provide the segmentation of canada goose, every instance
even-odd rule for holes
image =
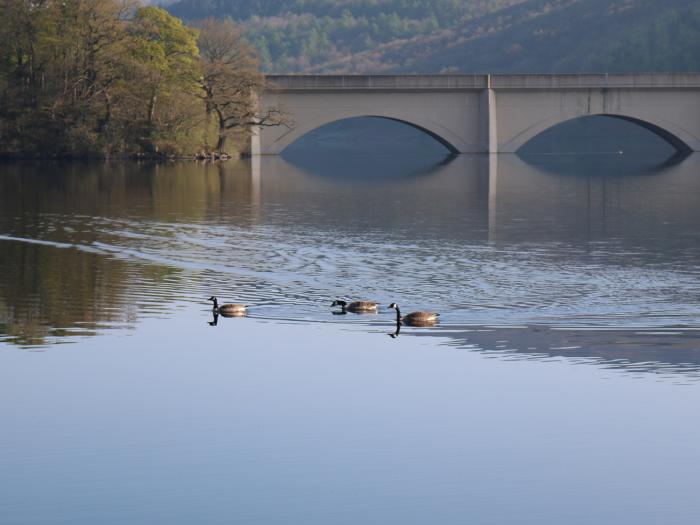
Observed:
[[[395,303],[391,303],[388,307],[396,310],[397,317],[397,321],[405,325],[418,326],[433,326],[437,321],[440,314],[436,313],[419,311],[410,313],[404,316],[401,316],[399,306]]]
[[[342,314],[348,311],[355,313],[377,313],[379,303],[370,301],[355,301],[348,304],[346,301],[340,300],[334,300],[330,307],[340,306],[342,310]]]
[[[217,299],[214,295],[207,300],[213,301],[213,311],[219,314],[224,317],[240,317],[246,315],[246,306],[242,304],[224,304],[219,307]]]

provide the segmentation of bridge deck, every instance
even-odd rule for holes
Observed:
[[[499,89],[604,89],[608,88],[653,89],[677,89],[700,88],[700,73],[669,73],[667,74],[559,74],[555,75],[535,74],[513,75],[267,75],[267,89],[273,91],[281,91],[374,90],[400,90],[437,91]]]

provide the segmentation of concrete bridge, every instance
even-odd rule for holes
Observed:
[[[511,153],[548,128],[577,117],[603,115],[627,120],[651,130],[684,152],[700,151],[700,74],[642,74],[620,75],[595,74],[591,75],[458,75],[340,76],[328,75],[314,76],[296,75],[267,77],[267,88],[259,97],[261,113],[274,106],[283,109],[291,120],[289,127],[261,127],[253,132],[251,148],[252,155],[276,155],[305,134],[325,124],[348,118],[368,116],[381,117],[403,122],[426,132],[455,153]]]

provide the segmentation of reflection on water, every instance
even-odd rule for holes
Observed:
[[[367,524],[560,523],[697,524],[700,426],[692,415],[700,400],[700,284],[700,156],[666,167],[615,157],[600,172],[587,156],[578,167],[566,159],[465,156],[406,172],[407,162],[325,159],[320,167],[302,166],[277,158],[226,164],[16,164],[0,167],[0,422],[0,522],[34,525],[245,523]],[[440,325],[429,328],[401,327],[387,305],[395,301],[407,309],[440,311]],[[336,315],[330,304],[336,299],[381,301],[378,313]],[[248,304],[247,318],[217,316],[206,299],[215,295],[222,301]]]
[[[199,309],[211,294],[251,305],[251,316],[282,319],[330,320],[327,304],[334,297],[366,298],[440,311],[443,326],[510,325],[648,330],[670,326],[682,331],[700,326],[700,227],[700,158],[696,155],[672,165],[643,164],[644,158],[621,156],[605,164],[607,173],[601,174],[589,157],[575,166],[570,160],[505,156],[462,156],[406,172],[405,160],[325,159],[313,169],[277,157],[223,164],[14,164],[0,168],[0,338],[22,345],[39,345],[96,333],[108,327],[136,327],[140,318],[169,317],[169,309]],[[676,363],[661,341],[653,360]],[[375,317],[352,322],[391,322],[391,314],[383,311]],[[600,346],[583,345],[591,351],[606,358]],[[695,344],[684,336],[681,347]],[[520,351],[529,348],[525,343],[514,343]]]
[[[479,352],[498,359],[516,360],[548,361],[565,358],[569,363],[577,363],[636,373],[653,373],[661,377],[677,380],[680,373],[683,384],[700,382],[700,333],[695,329],[602,329],[598,328],[584,329],[572,327],[553,328],[542,326],[468,326],[464,327],[453,327],[440,331],[440,335],[447,336],[449,346]],[[420,332],[412,335],[423,336],[432,334],[425,332]]]

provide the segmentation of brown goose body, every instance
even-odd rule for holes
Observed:
[[[231,303],[222,305],[218,308],[218,313],[224,317],[240,317],[246,315],[246,306],[242,304],[236,304]]]
[[[331,307],[336,306],[340,306],[345,311],[349,311],[355,313],[376,313],[378,310],[379,303],[371,301],[355,301],[348,303],[345,301],[337,300],[332,303]]]
[[[218,302],[216,297],[212,297],[208,300],[213,301],[213,310],[219,314],[224,317],[241,317],[246,315],[247,311],[247,306],[243,304],[229,303],[218,306]]]
[[[355,312],[377,312],[379,303],[368,301],[355,301],[348,304],[346,308],[348,311]]]
[[[397,313],[397,321],[404,325],[415,326],[432,326],[436,324],[440,313],[421,311],[412,312],[404,316],[401,315],[399,307],[396,303],[392,303],[389,307],[395,309]]]
[[[438,319],[439,314],[431,312],[426,312],[421,311],[417,312],[413,312],[401,317],[401,322],[406,325],[419,326],[430,326],[435,325]]]

